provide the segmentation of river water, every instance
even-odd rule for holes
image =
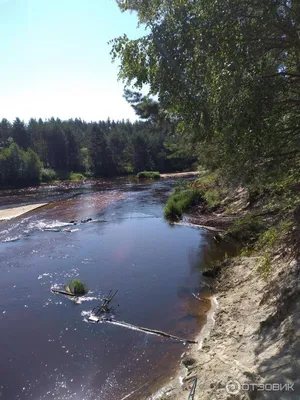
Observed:
[[[118,289],[117,302],[119,306],[115,312],[115,319],[168,332],[178,336],[194,339],[205,322],[209,305],[198,301],[192,294],[209,295],[201,271],[211,258],[213,241],[206,231],[183,226],[172,226],[163,218],[163,207],[176,180],[137,183],[122,178],[76,184],[63,184],[18,190],[0,192],[0,208],[39,202],[51,202],[47,206],[10,221],[0,223],[0,340],[1,346],[0,369],[0,398],[6,400],[25,399],[54,400],[120,400],[129,393],[142,386],[144,387],[129,399],[146,399],[174,373],[179,364],[181,354],[188,349],[183,343],[108,324],[87,324],[85,315],[112,289]],[[92,292],[88,296],[88,300],[78,304],[63,296],[53,294],[49,289],[54,285],[62,285],[76,277],[84,281]],[[85,218],[93,218],[92,222],[80,223]],[[78,220],[77,225],[68,224],[72,220]]]

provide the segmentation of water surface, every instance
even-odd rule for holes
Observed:
[[[165,331],[181,337],[194,338],[205,321],[208,305],[201,303],[192,296],[193,292],[207,294],[207,289],[200,273],[210,254],[211,237],[205,231],[183,226],[171,226],[163,219],[163,206],[174,184],[174,180],[149,183],[138,183],[122,179],[77,184],[59,185],[0,192],[0,208],[36,202],[52,201],[49,205],[11,221],[0,223],[0,325],[1,352],[0,365],[0,399],[70,400],[121,400],[125,395],[142,386],[142,390],[129,399],[143,399],[151,395],[157,386],[169,378],[178,366],[181,354],[187,349],[182,343],[108,324],[88,324],[83,315],[92,309],[110,289],[118,289],[116,319],[142,326]],[[92,291],[91,300],[78,305],[63,296],[51,294],[50,287],[55,284],[60,286],[73,277],[80,277]],[[94,222],[80,223],[85,218],[92,218]],[[78,225],[69,225],[70,220],[78,220]]]

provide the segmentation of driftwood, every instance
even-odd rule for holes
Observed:
[[[120,326],[127,328],[144,332],[156,335],[161,336],[180,341],[181,342],[193,344],[197,344],[198,342],[197,341],[181,338],[177,336],[161,331],[147,328],[134,325],[127,323],[123,321],[118,321],[111,318],[102,316],[103,317],[98,317],[94,315],[92,315],[89,319],[90,321],[95,322],[105,322]]]
[[[191,294],[198,300],[205,303],[207,303],[209,302],[205,299],[203,299],[198,296],[194,293]]]
[[[51,288],[51,291],[54,293],[65,295],[73,297],[76,297],[76,295],[70,292],[63,290],[59,289]]]
[[[92,310],[92,314],[96,316],[100,316],[102,314],[106,314],[114,312],[115,310],[119,305],[115,306],[116,307],[111,307],[111,303],[118,292],[118,290],[117,289],[114,293],[113,290],[110,290],[109,294],[103,300],[99,305]]]
[[[172,222],[173,225],[184,226],[191,227],[200,228],[215,232],[220,232],[224,231],[224,229],[218,228],[212,226],[202,225],[190,222]]]

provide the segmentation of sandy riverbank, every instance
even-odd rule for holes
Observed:
[[[0,221],[3,221],[12,219],[20,216],[36,209],[47,205],[49,203],[40,203],[38,204],[33,204],[24,206],[16,207],[5,209],[0,210]]]
[[[216,281],[215,292],[216,309],[213,315],[208,315],[208,324],[201,330],[198,345],[192,345],[182,359],[181,368],[176,377],[158,393],[151,398],[156,400],[160,399],[187,400],[193,381],[197,377],[197,386],[193,400],[243,400],[247,399],[266,400],[299,400],[300,394],[300,263],[293,258],[293,251],[283,243],[278,243],[276,247],[270,248],[269,261],[271,267],[270,274],[266,280],[258,270],[262,255],[254,252],[250,257],[239,257],[228,259],[222,263],[222,267]],[[189,219],[189,223],[204,224],[219,229],[226,228],[236,219],[244,216],[249,207],[249,200],[245,189],[238,189],[222,202],[217,210],[212,211],[200,205]],[[217,240],[223,240],[221,235]]]
[[[257,257],[244,257],[232,260],[224,270],[217,283],[218,290],[217,295],[218,307],[215,314],[215,323],[208,338],[204,339],[203,346],[195,345],[184,358],[190,365],[180,371],[181,377],[177,376],[155,399],[186,400],[194,377],[198,379],[194,400],[247,399],[267,399],[272,400],[287,399],[299,399],[300,391],[300,380],[299,376],[300,368],[300,303],[299,294],[300,286],[296,280],[299,273],[299,267],[295,261],[288,265],[287,260],[278,258],[274,266],[274,273],[269,281],[264,280],[258,273],[256,265]],[[279,385],[284,389],[278,390]]]

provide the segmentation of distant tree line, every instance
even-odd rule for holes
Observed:
[[[39,183],[42,177],[58,176],[66,179],[71,171],[97,177],[134,173],[144,170],[158,170],[162,172],[189,169],[196,159],[188,148],[182,150],[182,137],[172,132],[172,125],[157,116],[158,107],[154,109],[154,117],[152,111],[146,115],[142,116],[145,120],[132,123],[128,121],[112,121],[86,122],[80,119],[71,119],[67,121],[52,118],[48,120],[32,119],[26,124],[17,117],[13,123],[4,118],[0,123],[0,187],[21,186]],[[152,108],[156,102],[143,100],[142,113],[150,104]]]

